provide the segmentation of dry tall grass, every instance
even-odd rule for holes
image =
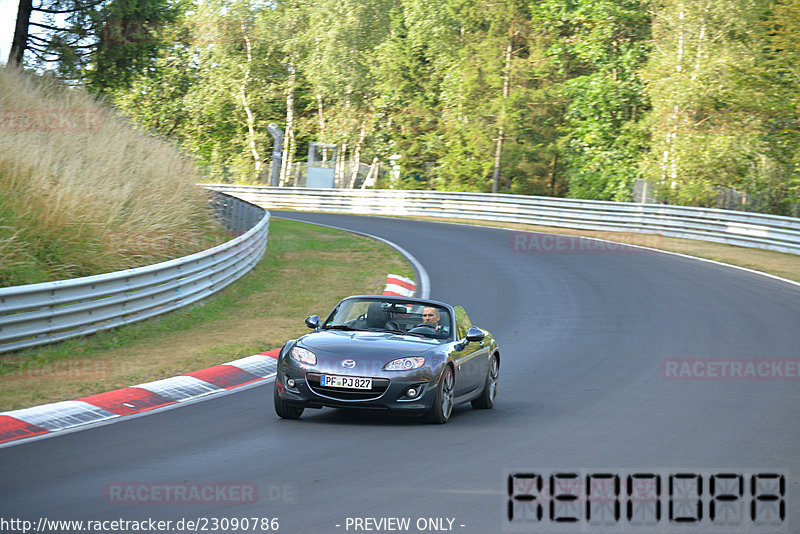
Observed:
[[[28,283],[94,274],[148,264],[197,251],[220,242],[224,238],[208,207],[206,194],[194,185],[197,180],[192,164],[167,143],[145,135],[83,90],[65,87],[55,81],[19,72],[15,69],[0,68],[0,286]]]

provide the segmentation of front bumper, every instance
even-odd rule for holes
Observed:
[[[309,408],[329,407],[386,410],[405,413],[411,415],[423,414],[429,411],[435,402],[436,391],[435,384],[430,380],[431,372],[423,369],[410,374],[399,373],[392,375],[385,373],[378,377],[372,376],[372,391],[323,387],[319,385],[320,371],[280,365],[278,370],[276,380],[279,394],[284,402],[294,405]],[[419,391],[415,397],[409,398],[407,394],[411,386]],[[287,378],[294,379],[294,387],[290,388],[286,383]],[[334,372],[332,374],[343,374]]]

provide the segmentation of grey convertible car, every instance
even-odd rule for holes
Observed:
[[[278,359],[274,393],[274,407],[279,417],[289,419],[299,418],[305,409],[327,407],[377,409],[412,415],[423,415],[432,423],[447,423],[455,405],[470,401],[475,408],[493,408],[497,394],[500,355],[497,343],[490,333],[472,325],[464,309],[436,301],[405,297],[362,295],[349,297],[340,302],[323,322],[318,315],[309,316],[305,322],[314,331],[284,344]]]

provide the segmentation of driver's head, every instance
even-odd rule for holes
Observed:
[[[422,316],[423,322],[427,324],[438,325],[440,319],[440,315],[436,308],[432,307],[426,307],[423,309]]]

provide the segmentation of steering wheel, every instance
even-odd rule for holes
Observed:
[[[434,332],[437,332],[436,326],[428,323],[420,323],[408,330],[410,331],[419,328],[425,328],[430,330]]]

